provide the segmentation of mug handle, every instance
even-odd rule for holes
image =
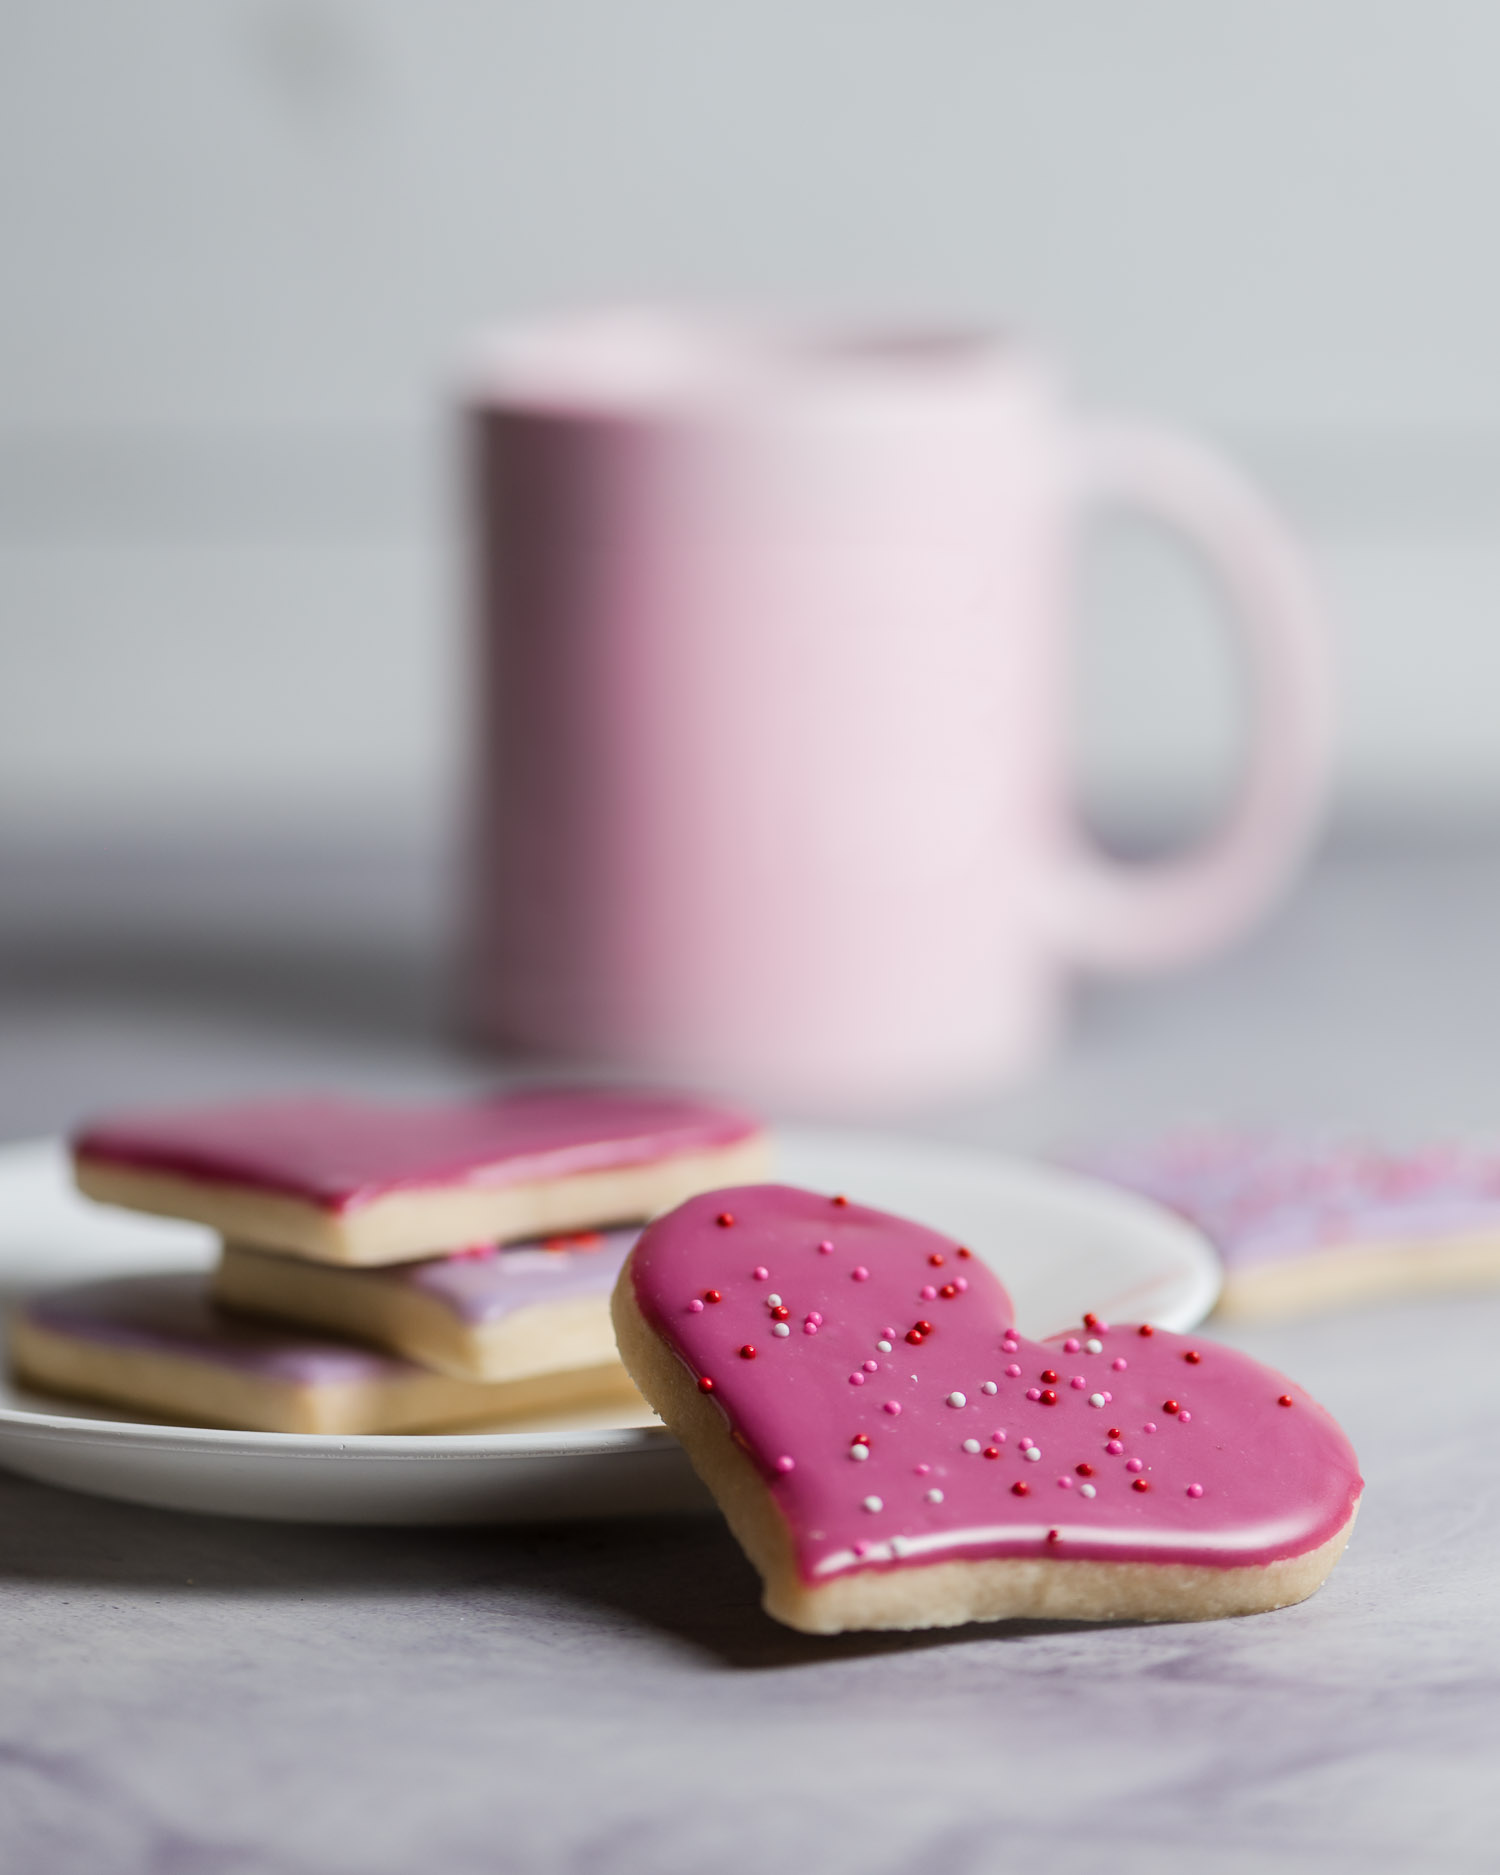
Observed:
[[[1075,492],[1085,505],[1109,502],[1135,508],[1185,536],[1219,576],[1236,616],[1251,688],[1252,714],[1244,771],[1235,800],[1218,830],[1182,855],[1140,866],[1112,861],[1075,832],[1054,897],[1053,934],[1072,962],[1121,973],[1163,968],[1208,951],[1251,923],[1275,898],[1310,847],[1326,796],[1332,725],[1331,649],[1326,611],[1308,562],[1293,536],[1251,483],[1216,452],[1177,433],[1142,422],[1113,420],[1079,425],[1071,444]]]

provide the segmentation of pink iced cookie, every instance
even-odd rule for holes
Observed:
[[[1284,1139],[1219,1134],[1175,1135],[1152,1145],[1085,1154],[1074,1161],[1080,1168],[1149,1196],[1198,1225],[1217,1247],[1226,1271],[1218,1310],[1227,1317],[1260,1318],[1405,1293],[1500,1284],[1500,1158],[1481,1150],[1442,1145],[1400,1154],[1357,1144],[1300,1145]]]
[[[762,1175],[768,1150],[759,1125],[733,1110],[681,1097],[608,1088],[549,1088],[435,1106],[383,1106],[345,1098],[303,1097],[118,1116],[89,1126],[73,1144],[77,1184],[92,1198],[205,1223],[233,1240],[334,1263],[383,1265],[492,1241],[512,1241],[635,1221],[727,1179]]]
[[[1362,1486],[1353,1450],[1329,1415],[1286,1378],[1231,1350],[1140,1325],[1113,1326],[1087,1318],[1075,1333],[1037,1344],[1014,1333],[1008,1295],[982,1260],[936,1232],[874,1210],[785,1186],[754,1186],[697,1196],[643,1232],[614,1292],[619,1349],[632,1378],[684,1445],[764,1580],[767,1611],[805,1632],[937,1626],[1008,1617],[1197,1618],[1270,1609],[1304,1598],[1323,1582],[1347,1540]]]

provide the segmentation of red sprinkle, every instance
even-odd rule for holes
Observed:
[[[1060,1542],[1060,1531],[1055,1528],[1050,1528],[1047,1533],[1047,1542],[1052,1543]]]
[[[756,1350],[752,1344],[745,1344],[739,1350],[740,1358],[750,1360],[756,1358]]]
[[[1179,1402],[1174,1399],[1168,1399],[1163,1402],[1162,1410],[1171,1415],[1175,1415],[1181,1410]]]
[[[1095,1313],[1089,1312],[1085,1312],[1083,1319],[1084,1325],[1090,1329],[1097,1329],[1099,1323],[1099,1319]]]
[[[1054,1390],[1049,1388],[1042,1391],[1040,1395],[1040,1400],[1042,1404],[1051,1406],[1056,1404],[1058,1396]]]
[[[1138,1329],[1138,1335],[1145,1337],[1151,1337],[1154,1333],[1154,1329],[1152,1325],[1148,1324],[1141,1324]]]
[[[1108,1429],[1108,1437],[1112,1439],[1118,1439],[1122,1437],[1121,1430],[1115,1426]]]
[[[770,1311],[771,1315],[774,1320],[783,1321],[787,1320],[789,1316],[789,1311],[783,1304],[774,1308]]]
[[[719,1303],[722,1299],[721,1293],[716,1289],[708,1289],[703,1292],[703,1298],[705,1302],[713,1304]]]
[[[1190,1364],[1199,1364],[1202,1358],[1201,1354],[1195,1350],[1189,1350],[1184,1353],[1183,1357],[1184,1361]]]
[[[918,1320],[914,1325],[917,1332],[924,1336],[931,1335],[934,1331],[931,1323],[924,1320]]]
[[[954,1283],[950,1282],[941,1286],[939,1293],[943,1298],[951,1299],[957,1295],[958,1291]]]
[[[848,1205],[849,1201],[847,1197],[841,1193],[832,1197],[831,1202],[836,1206],[844,1207]]]
[[[1291,1407],[1294,1403],[1293,1397],[1288,1394],[1284,1394],[1279,1397],[1278,1403],[1285,1407]]]
[[[1011,1485],[1012,1494],[1019,1496],[1024,1496],[1029,1494],[1029,1485],[1023,1480],[1018,1480]]]
[[[1046,1384],[1052,1384],[1056,1383],[1058,1376],[1057,1372],[1049,1368],[1041,1373],[1040,1379]]]
[[[732,1227],[735,1221],[734,1216],[730,1211],[723,1211],[718,1214],[716,1220],[717,1224],[721,1227]]]
[[[992,1445],[985,1448],[984,1455],[987,1459],[998,1459],[1001,1455],[1001,1451],[998,1446]]]
[[[1075,1468],[1077,1474],[1086,1478],[1094,1476],[1094,1466],[1085,1462],[1078,1464]]]
[[[971,1259],[973,1254],[969,1248],[960,1246],[957,1250],[956,1255],[962,1259]]]
[[[851,1440],[851,1444],[856,1444],[868,1447],[870,1444],[870,1437],[867,1433],[861,1432],[853,1436]]]
[[[715,1384],[713,1380],[707,1376],[699,1377],[697,1385],[700,1392],[707,1394],[713,1392]]]
[[[916,1328],[914,1328],[906,1333],[905,1340],[912,1345],[920,1345],[925,1338]]]
[[[928,1261],[931,1266],[936,1267],[941,1267],[945,1262],[944,1254],[935,1252],[929,1255]]]
[[[1150,1486],[1147,1480],[1138,1476],[1133,1481],[1132,1488],[1139,1492],[1145,1492],[1149,1490]]]

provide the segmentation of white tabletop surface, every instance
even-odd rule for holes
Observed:
[[[1339,1415],[1361,1454],[1369,1486],[1353,1546],[1325,1590],[1300,1608],[1225,1624],[1096,1630],[998,1626],[934,1636],[810,1640],[760,1614],[751,1570],[714,1519],[500,1531],[383,1531],[259,1525],[138,1510],[0,1476],[0,1863],[39,1875],[467,1875],[509,1869],[644,1875],[783,1869],[924,1875],[1486,1869],[1500,1858],[1500,1460],[1500,1295],[1362,1310],[1227,1337],[1294,1374]],[[931,1134],[1023,1150],[1199,1120],[1272,1122],[1403,1140],[1437,1133],[1500,1134],[1500,847],[1472,841],[1336,853],[1274,925],[1234,956],[1167,983],[1090,990],[1064,1056],[1028,1089],[900,1122]],[[401,1090],[475,1085],[486,1068],[435,1040],[433,950],[417,924],[365,922],[365,949],[334,964],[342,939],[266,918],[287,880],[272,867],[248,937],[203,930],[173,948],[123,899],[111,920],[25,868],[0,913],[0,1138],[49,1132],[99,1105],[317,1078]]]

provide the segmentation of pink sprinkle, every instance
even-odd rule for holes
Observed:
[[[1001,1444],[1005,1443],[1008,1435],[1005,1429],[1001,1428],[992,1432],[991,1437],[993,1442]]]
[[[1110,1328],[1110,1323],[1101,1319],[1095,1322],[1093,1331],[1097,1334],[1103,1334],[1109,1332]]]
[[[1066,1489],[1071,1489],[1073,1485],[1073,1481],[1071,1477],[1066,1475],[1060,1475],[1057,1480],[1059,1487]]]
[[[1191,1422],[1191,1415],[1189,1411],[1185,1410],[1180,1410],[1177,1416],[1179,1421],[1185,1424]]]
[[[888,1414],[894,1416],[898,1416],[902,1410],[899,1402],[893,1400],[889,1400],[883,1404],[883,1411]]]
[[[704,1305],[701,1299],[696,1297],[691,1299],[687,1306],[689,1312],[698,1313],[703,1312]]]
[[[875,1373],[879,1371],[879,1363],[872,1359],[863,1363],[863,1368],[866,1373]]]
[[[937,1291],[935,1287],[929,1284],[923,1286],[919,1292],[920,1299],[929,1301],[936,1299]]]
[[[795,1461],[789,1455],[782,1455],[775,1460],[775,1467],[778,1472],[788,1473],[795,1469]]]
[[[1133,1457],[1126,1462],[1126,1469],[1133,1473],[1138,1473],[1144,1470],[1144,1462],[1138,1458]]]
[[[1123,1451],[1123,1443],[1118,1440],[1112,1439],[1107,1442],[1106,1451],[1111,1454],[1117,1455]]]
[[[815,1335],[818,1331],[818,1325],[810,1319],[803,1324],[803,1332],[807,1335]]]
[[[1063,1343],[1063,1351],[1070,1354],[1078,1352],[1081,1344],[1076,1337],[1070,1337]]]
[[[829,1240],[824,1240],[818,1246],[819,1252],[826,1255],[834,1253],[834,1244]]]
[[[856,1386],[862,1386],[865,1382],[865,1375],[861,1372],[854,1372],[849,1377],[849,1384]]]
[[[1020,1441],[1020,1446],[1022,1450],[1031,1450],[1034,1442],[1030,1437],[1023,1437]]]
[[[1143,1431],[1148,1434],[1153,1434],[1158,1430],[1156,1422],[1149,1421],[1144,1424]]]
[[[862,1282],[868,1279],[869,1273],[868,1269],[863,1265],[859,1265],[854,1268],[851,1274],[853,1280]]]
[[[813,1310],[808,1312],[806,1320],[817,1326],[823,1325],[824,1319],[820,1311]]]
[[[930,1466],[925,1463],[919,1463],[914,1468],[916,1475],[928,1475],[930,1471]]]
[[[1123,1357],[1118,1357],[1113,1361],[1112,1366],[1114,1371],[1121,1372],[1125,1371],[1128,1365],[1127,1360]]]
[[[966,1292],[968,1286],[967,1279],[961,1276],[959,1276],[954,1279],[954,1287],[961,1293]]]
[[[862,1557],[868,1553],[871,1547],[870,1543],[864,1540],[856,1540],[852,1546],[856,1556]]]
[[[1007,1377],[1014,1378],[1020,1378],[1022,1370],[1018,1364],[1010,1364],[1005,1371]]]
[[[1193,1498],[1201,1498],[1204,1493],[1202,1485],[1198,1483],[1192,1483],[1187,1488],[1187,1495]]]
[[[768,1279],[769,1275],[769,1270],[764,1266],[757,1266],[752,1273],[754,1280],[763,1281]]]
[[[1040,1401],[1041,1395],[1040,1389],[1036,1388],[1032,1388],[1027,1390],[1025,1397],[1030,1401]]]
[[[1082,1376],[1074,1376],[1070,1383],[1071,1387],[1076,1390],[1083,1390],[1087,1384],[1086,1379]]]
[[[1106,1404],[1112,1403],[1112,1393],[1108,1390],[1104,1390],[1102,1396]]]

